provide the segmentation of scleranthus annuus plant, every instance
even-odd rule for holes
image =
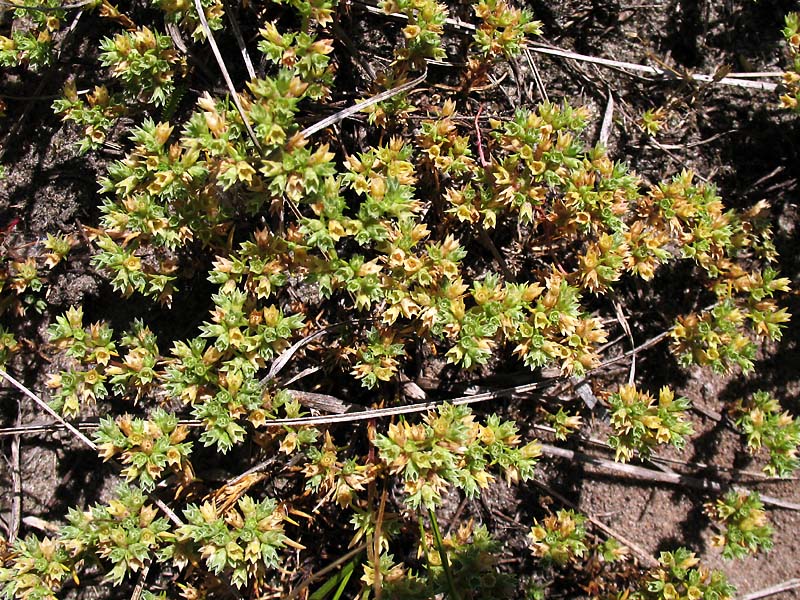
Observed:
[[[788,67],[783,76],[783,80],[786,87],[785,93],[780,96],[781,104],[785,107],[796,112],[800,111],[800,14],[796,12],[791,12],[785,16],[785,26],[782,32],[786,41],[789,54],[789,62]]]
[[[772,546],[773,529],[770,525],[758,492],[739,492],[732,490],[714,503],[705,504],[706,513],[723,528],[722,532],[714,536],[712,543],[716,546],[722,548],[723,557],[727,559],[740,558],[762,551],[769,551]]]
[[[532,431],[545,422],[557,441],[583,442],[591,416],[588,407],[572,412],[573,392],[592,388],[611,410],[609,441],[620,461],[649,457],[667,443],[680,449],[692,433],[688,401],[666,387],[652,395],[644,368],[637,383],[618,387],[612,363],[646,353],[651,329],[660,328],[679,364],[721,373],[755,371],[760,343],[779,340],[790,317],[783,305],[793,273],[782,275],[775,264],[781,231],[770,226],[779,206],[762,201],[738,211],[726,206],[719,189],[688,169],[666,178],[636,173],[593,140],[593,111],[562,99],[533,106],[518,101],[531,84],[518,58],[542,27],[532,13],[507,0],[477,0],[470,6],[432,0],[384,0],[378,8],[329,0],[282,0],[224,5],[220,0],[151,0],[149,7],[100,5],[109,27],[85,29],[107,78],[94,81],[78,69],[53,108],[81,131],[83,152],[100,149],[86,164],[100,171],[100,206],[80,208],[85,225],[24,239],[39,223],[0,224],[0,316],[18,317],[0,327],[0,363],[18,367],[35,351],[53,361],[49,398],[62,417],[92,421],[100,457],[119,463],[123,487],[101,486],[95,506],[71,510],[57,536],[0,546],[2,595],[53,598],[80,570],[79,588],[101,571],[111,584],[153,584],[143,597],[285,596],[427,598],[518,597],[506,554],[529,530],[498,538],[466,517],[502,495],[509,504],[534,493],[527,487],[542,453],[564,454],[534,441]],[[556,587],[584,580],[587,596],[618,592],[641,598],[724,598],[732,592],[722,577],[701,567],[688,549],[666,554],[639,586],[615,543],[593,544],[580,513],[561,509],[534,522],[520,567],[556,576],[550,594],[576,595]],[[769,448],[769,473],[784,475],[796,467],[797,419],[761,395],[730,410],[751,449]],[[76,307],[50,320],[50,344],[39,344],[19,317],[64,294],[48,294],[47,269],[67,277],[89,266],[104,281],[91,308]],[[46,1],[38,18],[25,8],[25,29],[0,38],[0,62],[34,66],[36,53],[51,47],[65,7]],[[737,497],[712,507],[731,533],[762,535],[763,507]],[[661,310],[663,279],[678,273],[685,290],[673,310]],[[225,58],[226,81],[196,57],[209,57],[212,36]],[[340,568],[325,581],[304,578],[329,559]],[[653,134],[665,116],[655,109],[640,124]],[[309,527],[291,531],[287,513],[305,516]],[[517,490],[492,490],[501,477]],[[49,30],[31,43],[42,18]],[[536,396],[547,387],[546,413]],[[493,401],[485,411],[463,404]],[[110,291],[125,300],[110,309]],[[454,527],[439,532],[438,517]]]
[[[211,572],[228,577],[231,583],[238,589],[252,585],[257,587],[267,575],[269,570],[277,568],[279,564],[278,551],[288,544],[296,546],[285,534],[283,525],[286,515],[273,499],[258,501],[249,496],[243,496],[234,507],[220,513],[212,502],[206,502],[199,506],[190,504],[184,513],[187,523],[179,528],[175,533],[179,541],[188,542],[199,551],[201,557]]]
[[[732,411],[737,426],[745,436],[748,451],[755,456],[763,447],[767,450],[769,457],[763,469],[769,476],[788,477],[797,469],[800,464],[798,457],[798,447],[800,447],[800,419],[794,417],[787,411],[782,410],[779,402],[768,392],[760,390],[748,398],[740,400],[733,406]]]
[[[686,443],[685,437],[693,432],[692,426],[686,419],[686,412],[690,406],[690,402],[686,397],[675,398],[674,394],[667,386],[660,390],[657,399],[645,392],[641,392],[633,385],[622,385],[618,391],[608,397],[613,433],[609,439],[609,443],[616,452],[615,459],[626,463],[633,457],[635,452],[646,459],[659,444],[670,444],[681,449]]]
[[[645,576],[638,591],[632,596],[640,600],[669,600],[677,598],[697,598],[721,600],[728,600],[733,597],[735,590],[721,571],[710,569],[701,563],[694,553],[684,548],[679,548],[673,552],[662,552],[659,559],[660,566],[650,570]]]
[[[572,510],[562,509],[544,518],[541,523],[535,520],[530,532],[531,548],[536,556],[560,566],[581,558],[588,549],[585,542],[586,534],[585,523],[587,517]]]
[[[147,419],[137,419],[126,415],[115,419],[101,419],[95,438],[100,454],[105,461],[119,456],[120,461],[126,465],[121,474],[130,482],[137,481],[139,486],[146,492],[152,491],[165,469],[169,467],[178,472],[191,468],[188,458],[191,451],[191,442],[184,442],[189,430],[184,426],[179,426],[176,417],[159,408]]]
[[[380,452],[381,459],[392,473],[401,474],[405,482],[406,502],[411,508],[423,507],[431,509],[441,503],[443,495],[450,486],[463,489],[469,498],[477,495],[495,479],[488,469],[498,467],[508,482],[524,481],[532,477],[536,460],[541,453],[537,442],[530,442],[521,447],[516,425],[510,421],[503,422],[495,415],[490,416],[484,425],[476,423],[469,407],[444,404],[437,412],[429,412],[422,423],[410,424],[406,421],[390,425],[387,433],[378,435],[373,442]]]

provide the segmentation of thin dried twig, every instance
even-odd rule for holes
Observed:
[[[800,588],[800,578],[794,578],[762,589],[743,596],[738,600],[758,600],[762,598],[768,597],[794,589]]]
[[[200,0],[194,0],[194,4],[204,32],[214,55],[235,105],[241,117],[247,132],[259,153],[263,153],[263,150],[250,124],[239,97],[216,42],[207,20]]]
[[[543,81],[541,77],[536,63],[527,47],[525,47],[524,52],[527,61],[532,73],[542,100],[549,103],[549,98]]]
[[[147,577],[149,573],[151,563],[147,562],[141,570],[137,579],[137,581],[131,596],[131,600],[140,600],[143,594],[146,581]]]
[[[71,424],[66,421],[57,413],[43,400],[38,396],[4,370],[0,368],[0,376],[6,380],[28,397],[34,401],[37,405],[54,418],[64,427],[72,433],[82,442],[96,452],[97,446],[87,437]]]
[[[16,540],[18,536],[21,521],[22,503],[22,492],[21,469],[20,464],[21,436],[18,435],[13,437],[11,444],[11,449],[10,468],[12,484],[12,492],[10,520],[8,534],[8,541],[12,542]],[[18,425],[20,418],[18,408],[18,413],[16,421]]]
[[[610,88],[607,89],[607,102],[606,109],[604,114],[599,137],[599,143],[603,146],[607,146],[610,136],[613,123],[614,105],[614,99]]]
[[[720,493],[727,489],[742,490],[741,486],[732,486],[704,478],[698,478],[676,473],[664,472],[628,464],[619,463],[606,459],[545,444],[541,445],[543,454],[564,458],[568,460],[580,462],[586,466],[588,471],[625,476],[644,481],[682,486],[705,492]],[[760,494],[762,503],[790,510],[800,511],[800,504],[776,498],[768,495]]]
[[[616,300],[614,300],[613,304],[617,318],[625,334],[628,338],[631,344],[632,349],[636,348],[631,328],[625,315],[622,305]],[[628,384],[631,385],[634,383],[636,367],[636,354],[632,354],[628,380]],[[611,95],[609,91],[609,96]]]
[[[390,89],[380,93],[370,98],[340,111],[306,128],[299,133],[300,138],[306,138],[371,106],[389,99],[397,95],[411,90],[424,82],[427,77],[427,68],[420,76],[399,86]]]
[[[595,57],[553,47],[549,47],[533,44],[528,46],[529,50],[536,53],[545,54],[596,64],[603,66],[631,70],[660,76],[665,79],[677,79],[674,74],[664,69],[640,64]],[[724,77],[717,79],[714,75],[686,73],[686,77],[699,82],[719,84],[772,92],[776,90],[777,84],[765,82],[757,82],[742,78]]]
[[[761,483],[779,483],[787,481],[798,481],[799,477],[791,477],[773,478],[762,472],[743,469],[738,469],[694,461],[687,461],[652,455],[649,460],[654,463],[663,463],[697,471],[706,470],[714,470],[727,473],[732,480],[739,480],[746,477],[756,479]],[[596,447],[608,452],[615,451],[606,441],[593,437],[586,437],[578,435],[576,439],[581,445]],[[539,424],[532,424],[533,429],[555,435],[556,429],[550,426]]]

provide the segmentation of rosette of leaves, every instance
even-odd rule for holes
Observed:
[[[705,504],[707,514],[725,530],[712,538],[713,545],[722,548],[723,557],[727,559],[738,558],[743,558],[750,554],[755,554],[763,550],[767,551],[772,548],[772,540],[773,530],[769,522],[758,493],[732,490],[723,497],[719,499],[714,503]]]
[[[329,39],[319,39],[305,32],[292,32],[280,33],[274,23],[268,23],[259,32],[263,39],[258,43],[258,48],[266,57],[271,62],[292,70],[301,79],[309,84],[309,88],[306,93],[311,99],[319,99],[325,97],[329,92],[329,88],[332,83],[334,71],[330,63],[330,55],[333,51],[333,41]]]
[[[66,15],[66,11],[61,9],[62,4],[61,0],[44,0],[36,5],[29,5],[24,2],[11,2],[7,6],[13,8],[16,3],[19,7],[14,10],[14,17],[19,26],[14,27],[10,37],[0,35],[0,66],[9,67],[23,66],[34,72],[52,63],[55,38],[61,27],[62,21]]]
[[[686,412],[690,406],[690,401],[683,397],[675,399],[673,392],[667,387],[660,389],[657,402],[649,393],[638,391],[634,385],[624,385],[607,399],[611,413],[611,423],[614,433],[609,439],[610,446],[616,450],[615,460],[626,462],[631,459],[637,450],[642,457],[648,457],[657,445],[669,443],[678,448],[685,446],[685,436],[690,435],[693,431],[690,423],[686,422]]]
[[[117,354],[116,345],[113,340],[114,332],[107,324],[98,321],[85,329],[83,325],[84,308],[71,306],[64,315],[56,316],[56,322],[48,327],[50,342],[65,350],[66,354],[84,364],[92,364],[107,365],[111,358]]]
[[[111,501],[106,505],[97,504],[88,511],[82,512],[74,508],[70,510],[67,516],[68,525],[62,528],[62,539],[72,556],[87,559],[101,559],[110,562],[112,566],[106,577],[116,585],[120,584],[129,572],[137,572],[157,555],[167,550],[174,537],[170,532],[171,526],[164,517],[157,517],[158,510],[147,503],[147,498],[139,488],[121,484],[117,488]]]
[[[772,476],[789,477],[800,464],[797,454],[800,443],[800,419],[792,417],[788,411],[782,411],[780,404],[772,395],[765,391],[757,391],[749,399],[738,401],[732,410],[736,424],[746,436],[748,452],[755,455],[763,446],[769,454],[769,460],[763,468],[764,472]]]
[[[682,365],[687,366],[694,364],[710,367],[714,371],[721,374],[729,373],[733,365],[737,365],[746,373],[752,370],[757,346],[744,334],[745,314],[732,300],[726,300],[713,308],[698,315],[693,313],[679,318],[669,335],[673,338],[671,347]]]
[[[398,357],[406,356],[405,347],[405,340],[396,336],[395,332],[390,329],[381,329],[371,328],[367,335],[366,341],[357,351],[358,362],[352,372],[355,377],[361,380],[363,386],[369,388],[375,387],[379,381],[389,381],[397,372],[399,364]]]
[[[142,27],[135,30],[118,34],[113,38],[104,38],[101,42],[100,62],[103,66],[111,67],[112,76],[121,80],[128,96],[138,101],[163,106],[174,92],[174,68],[181,62],[170,38],[146,27]]]
[[[580,429],[582,425],[582,417],[577,414],[572,414],[564,410],[563,407],[559,407],[558,412],[554,414],[542,409],[546,420],[554,430],[554,435],[557,440],[566,440],[569,435]]]
[[[496,466],[502,470],[508,482],[531,479],[540,449],[537,442],[531,442],[521,447],[516,425],[510,421],[503,422],[495,415],[490,416],[484,425],[476,423],[469,407],[444,404],[435,412],[428,413],[423,422],[412,425],[405,420],[390,425],[387,434],[378,434],[372,443],[379,449],[381,458],[391,473],[400,474],[405,484],[406,503],[415,510],[421,505],[430,510],[441,502],[443,494],[451,485],[464,490],[468,497],[474,497],[495,479],[486,469]]]
[[[526,296],[534,300],[524,322],[517,329],[509,334],[511,340],[518,344],[514,350],[524,361],[527,366],[533,368],[555,363],[565,373],[581,374],[600,363],[596,347],[607,340],[607,335],[599,319],[584,314],[580,302],[580,294],[577,288],[569,284],[563,274],[554,270],[546,279],[544,290],[537,284],[528,285]]]
[[[136,401],[147,393],[159,382],[160,378],[156,368],[161,358],[154,333],[139,319],[133,321],[132,330],[124,335],[120,341],[120,347],[126,349],[121,361],[111,361],[105,371],[114,392],[120,395],[131,394]]]
[[[12,260],[4,253],[0,265],[0,292],[4,292],[1,298],[2,304],[0,312],[4,313],[8,311],[12,312],[19,316],[24,316],[28,308],[32,308],[36,312],[41,314],[47,305],[42,293],[44,289],[44,283],[40,275],[36,256],[30,256],[26,258],[18,255],[18,260]]]
[[[356,458],[339,458],[339,452],[343,449],[338,447],[333,443],[330,433],[326,431],[324,437],[324,441],[321,447],[310,446],[306,452],[308,461],[302,470],[307,479],[306,487],[320,494],[323,502],[334,500],[343,508],[352,505],[358,493],[364,490],[366,485],[375,479],[377,469],[375,465],[367,464],[360,464]]]
[[[75,577],[74,560],[61,540],[47,537],[40,539],[32,534],[23,539],[16,540],[0,565],[0,597],[10,600],[22,599],[29,600],[57,600],[56,594],[66,580]]]
[[[396,52],[397,59],[404,61],[421,61],[426,58],[439,60],[446,57],[446,51],[442,48],[441,39],[444,25],[448,12],[445,6],[433,0],[384,0],[379,4],[386,14],[399,13],[408,16],[408,23],[403,29],[406,47]]]
[[[711,600],[730,600],[735,592],[735,587],[728,583],[726,576],[720,571],[709,569],[701,564],[695,554],[684,548],[679,548],[673,552],[662,552],[659,560],[660,566],[651,570],[643,579],[638,591],[631,596],[637,600],[672,600],[680,598]]]
[[[563,566],[574,559],[583,557],[587,550],[585,542],[586,535],[585,522],[587,517],[572,510],[563,509],[544,518],[541,523],[536,519],[529,535],[532,540],[531,547],[536,556],[560,566]]]
[[[184,513],[187,523],[176,530],[177,540],[190,542],[197,547],[208,568],[216,575],[224,575],[237,589],[263,581],[268,571],[279,566],[278,551],[287,545],[297,545],[285,536],[283,524],[285,517],[275,501],[268,498],[258,502],[249,496],[243,496],[236,506],[221,515],[212,502],[188,506]]]
[[[527,36],[540,35],[542,30],[542,23],[533,19],[532,13],[524,9],[520,10],[510,5],[504,0],[482,0],[474,5],[474,10],[481,22],[474,35],[474,40],[479,52],[485,56],[500,56],[510,59],[522,52]]]
[[[110,94],[106,86],[95,86],[93,90],[87,93],[84,99],[79,96],[74,81],[69,81],[65,85],[61,98],[56,99],[53,103],[53,109],[55,113],[61,115],[63,121],[71,121],[83,129],[79,145],[79,151],[82,155],[90,150],[98,150],[105,141],[107,133],[127,109],[123,99],[120,95]]]
[[[188,459],[191,452],[191,442],[183,442],[188,434],[188,428],[178,425],[177,416],[157,407],[148,419],[132,418],[129,414],[116,419],[106,418],[101,419],[95,438],[100,456],[106,461],[118,457],[125,466],[121,474],[130,482],[137,481],[143,490],[148,492],[153,490],[157,481],[167,467],[179,471],[190,467]]]

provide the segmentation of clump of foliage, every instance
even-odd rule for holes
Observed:
[[[140,571],[154,559],[162,554],[173,539],[172,527],[166,518],[158,516],[159,510],[149,503],[145,494],[138,488],[122,484],[115,490],[113,499],[107,504],[97,504],[88,511],[70,510],[67,516],[68,525],[63,528],[61,534],[64,544],[72,557],[89,560],[99,560],[112,566],[105,576],[117,586],[127,576]]]
[[[199,506],[189,505],[184,512],[187,522],[174,533],[179,541],[188,542],[197,547],[209,570],[218,575],[224,575],[237,588],[246,587],[248,582],[257,584],[265,577],[267,570],[276,568],[280,563],[278,551],[290,541],[284,534],[283,522],[286,517],[274,500],[268,499],[257,501],[247,495],[238,501],[237,507],[231,507],[222,514],[213,503],[207,502]]]
[[[146,103],[152,103],[157,106],[163,106],[174,92],[174,69],[179,60],[178,55],[169,36],[155,32],[146,27],[118,34],[113,38],[106,38],[101,41],[100,61],[103,66],[110,67],[112,76],[121,80],[127,97]]]
[[[699,599],[708,600],[727,600],[733,597],[735,590],[721,571],[711,570],[701,564],[695,554],[684,548],[679,548],[673,552],[662,552],[659,560],[660,566],[650,571],[644,578],[640,588],[633,596],[639,600]]]
[[[757,391],[750,398],[738,401],[732,409],[736,424],[746,437],[748,451],[752,454],[757,454],[763,447],[767,450],[769,457],[762,470],[769,475],[780,477],[790,477],[800,463],[797,455],[800,444],[800,420],[792,417],[788,411],[782,411],[779,401],[766,391]]]
[[[128,415],[112,419],[101,419],[95,438],[100,455],[106,460],[119,456],[120,461],[126,466],[121,473],[129,482],[136,480],[139,486],[146,492],[153,491],[156,482],[167,466],[179,471],[191,468],[188,459],[192,446],[191,442],[184,442],[188,433],[188,427],[178,425],[178,418],[158,407],[147,420],[132,418]]]
[[[21,349],[21,345],[12,333],[8,331],[0,324],[0,368],[6,368],[6,365],[13,355],[17,353]]]
[[[390,472],[400,474],[405,483],[406,502],[412,509],[421,506],[431,509],[442,502],[442,493],[451,485],[464,490],[468,497],[472,497],[491,484],[495,477],[486,470],[494,465],[501,469],[506,480],[510,482],[530,479],[540,450],[537,443],[533,441],[521,447],[516,425],[510,421],[503,422],[495,414],[488,417],[485,425],[476,423],[469,407],[443,404],[436,413],[432,412],[425,417],[424,422],[412,425],[405,421],[390,425],[387,434],[379,434],[373,442]]]
[[[338,25],[353,7],[328,0],[283,0],[227,6],[219,0],[184,0],[157,0],[122,11],[104,0],[96,4],[107,28],[95,33],[102,76],[82,93],[71,79],[53,109],[79,131],[81,153],[106,146],[113,127],[123,127],[120,150],[100,178],[99,220],[80,231],[89,263],[144,317],[117,325],[99,306],[97,320],[86,325],[82,306],[71,307],[48,325],[49,351],[59,353],[48,382],[52,407],[68,420],[100,412],[94,437],[99,458],[115,464],[124,483],[88,510],[72,508],[55,538],[17,540],[3,556],[0,577],[4,597],[50,598],[84,568],[98,569],[116,586],[147,569],[169,597],[205,598],[224,582],[241,594],[286,596],[299,583],[289,567],[324,528],[352,522],[354,552],[341,577],[310,596],[420,598],[516,598],[518,584],[501,566],[503,547],[486,529],[468,523],[443,537],[436,516],[449,497],[475,498],[501,478],[513,486],[532,480],[543,447],[522,428],[530,405],[519,402],[518,422],[443,401],[448,389],[422,390],[423,374],[434,362],[459,381],[499,371],[506,362],[559,373],[554,380],[591,376],[614,351],[610,307],[628,289],[648,286],[665,264],[685,263],[697,305],[668,324],[671,350],[682,366],[700,365],[717,373],[752,372],[759,342],[780,339],[790,315],[781,303],[791,283],[772,266],[776,257],[767,202],[742,211],[726,208],[716,188],[688,170],[651,184],[588,139],[592,113],[565,100],[524,107],[502,103],[491,91],[515,71],[509,64],[543,28],[531,12],[505,0],[478,0],[463,8],[428,0],[383,0],[369,18],[382,25],[388,12],[403,20],[368,89],[341,90],[364,65]],[[693,431],[686,414],[691,404],[664,386],[655,397],[631,383],[601,394],[611,411],[610,445],[623,463],[668,443],[680,450]],[[605,568],[625,553],[614,541],[592,544],[582,514],[561,509],[534,522],[529,539],[538,564],[553,572],[582,569],[588,594],[631,588],[604,582]],[[78,237],[60,232],[26,245],[10,232],[0,235],[0,316],[44,308],[47,271],[64,264]],[[750,450],[769,449],[768,473],[784,476],[796,468],[800,425],[767,394],[759,393],[733,410]],[[704,569],[687,549],[664,554],[633,597],[726,599],[733,591],[721,574]],[[48,65],[67,8],[46,0],[46,11],[14,9],[23,28],[0,38],[0,64],[35,70]],[[724,551],[736,556],[769,538],[758,496],[727,496],[707,510],[725,524]],[[258,67],[231,69],[235,99],[193,57],[204,55],[210,32],[225,46],[260,51]],[[583,429],[585,418],[557,403],[531,417],[551,426],[558,442]],[[316,128],[322,109],[366,94],[383,94],[380,101],[336,115]],[[0,367],[24,348],[17,330],[0,325]],[[428,87],[437,61],[451,63],[454,86]],[[183,313],[191,305],[193,322],[176,330],[162,325],[168,309]],[[471,34],[459,41],[448,28],[448,16],[470,19]],[[303,515],[312,527],[288,536],[289,514]],[[665,114],[646,111],[642,127],[655,134]],[[789,15],[786,35],[796,60],[797,16]],[[219,486],[209,464],[238,475]],[[421,89],[388,90],[416,79]],[[474,401],[508,397],[490,392]],[[410,543],[419,556],[400,555]],[[406,407],[428,395],[429,405]]]
[[[685,437],[693,432],[692,425],[686,421],[686,412],[690,406],[690,401],[686,398],[675,398],[673,392],[667,387],[661,388],[657,400],[648,393],[638,391],[634,385],[622,385],[618,391],[607,398],[611,413],[611,423],[614,433],[609,438],[609,443],[616,452],[616,459],[626,463],[638,451],[640,456],[647,458],[657,445],[669,443],[677,448],[682,448],[685,444]]]
[[[432,598],[442,594],[460,598],[464,600],[482,598],[514,598],[516,577],[498,570],[497,558],[500,545],[484,526],[476,526],[469,520],[455,532],[441,539],[441,548],[447,561],[448,579],[434,535],[426,535],[422,538],[420,551],[426,559],[427,569],[418,574],[400,564],[395,563],[391,555],[381,558],[381,569],[385,574],[385,591],[391,598]],[[363,580],[368,585],[374,584],[375,570],[367,568]]]
[[[535,521],[530,533],[532,551],[536,556],[554,564],[562,566],[573,560],[582,558],[587,551],[585,522],[587,517],[571,510],[562,509],[544,518],[541,523]]]
[[[19,219],[14,218],[0,234],[0,242],[4,250],[0,260],[0,316],[9,314],[18,317],[23,317],[31,311],[40,314],[44,312],[48,304],[45,298],[47,281],[57,265],[63,262],[77,241],[72,234],[47,234],[46,239],[38,239],[31,243],[21,243],[18,230],[20,226]]]
[[[58,0],[46,0],[39,5],[32,7],[19,2],[20,8],[13,9],[15,18],[25,25],[12,31],[10,37],[0,35],[0,66],[9,67],[23,66],[35,72],[52,63],[53,58],[54,38],[61,28],[62,22],[66,15],[66,11],[60,8],[62,3]]]
[[[763,505],[757,492],[739,492],[732,490],[714,503],[706,503],[706,512],[712,519],[724,527],[723,532],[713,538],[713,544],[722,548],[723,557],[728,559],[739,558],[772,548],[772,542],[773,530],[768,521]]]
[[[74,560],[62,541],[47,537],[40,539],[31,534],[24,539],[16,540],[0,567],[0,583],[3,587],[0,593],[6,600],[14,600],[20,598],[42,600],[56,600],[56,594],[65,582],[74,576]]]

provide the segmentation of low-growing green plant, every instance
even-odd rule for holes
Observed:
[[[153,490],[157,481],[167,466],[179,472],[190,467],[188,457],[191,451],[191,442],[184,442],[189,430],[184,426],[179,426],[175,416],[159,408],[154,411],[148,419],[136,419],[127,415],[113,419],[101,419],[95,438],[101,457],[106,461],[118,456],[122,464],[126,465],[121,474],[130,482],[136,482],[143,491],[148,492]]]
[[[101,42],[100,63],[111,68],[112,76],[121,80],[127,97],[145,103],[151,103],[157,106],[163,106],[174,92],[174,72],[180,60],[169,36],[163,35],[146,27],[118,34],[113,38],[104,38]]]
[[[276,569],[280,563],[278,551],[292,542],[285,536],[283,524],[285,515],[273,499],[257,501],[249,496],[243,496],[236,506],[221,514],[212,502],[206,502],[199,506],[190,504],[184,512],[187,523],[176,530],[175,534],[178,541],[188,542],[196,547],[209,570],[218,575],[223,575],[238,589],[253,585],[257,588],[266,576],[269,570]]]
[[[536,519],[530,533],[531,547],[537,557],[560,566],[565,566],[568,562],[582,558],[587,551],[586,541],[585,516],[570,510],[563,509],[547,516],[540,522]]]
[[[563,407],[559,407],[558,412],[554,414],[543,409],[543,413],[546,421],[554,430],[554,434],[557,440],[566,440],[569,435],[579,430],[583,423],[581,416],[565,411]]]
[[[139,488],[120,484],[108,504],[97,504],[88,511],[70,510],[67,516],[68,524],[61,529],[62,542],[72,557],[87,560],[98,560],[102,563],[110,563],[112,567],[105,576],[117,586],[132,573],[138,572],[158,556],[164,553],[174,538],[171,525],[165,518],[157,516],[159,510],[147,502],[147,498]]]
[[[780,404],[771,394],[765,391],[757,391],[750,398],[738,401],[732,409],[736,424],[746,436],[748,451],[752,454],[758,453],[762,447],[767,450],[769,458],[763,469],[768,475],[780,477],[790,477],[800,464],[797,454],[800,443],[800,419],[794,418],[786,411],[782,411]]]
[[[724,529],[721,533],[715,536],[712,541],[714,545],[722,548],[723,557],[727,559],[740,558],[763,551],[769,551],[772,547],[773,530],[769,523],[758,492],[738,492],[732,490],[714,503],[707,503],[705,507],[708,515]]]
[[[65,86],[61,97],[53,101],[53,111],[61,116],[64,121],[71,121],[80,127],[83,134],[78,145],[78,150],[82,153],[99,149],[106,140],[108,133],[117,121],[127,110],[122,97],[109,94],[108,87],[99,85],[86,94],[85,100],[79,96],[74,81],[68,81]]]
[[[403,29],[403,35],[405,39],[405,48],[397,52],[397,57],[401,60],[421,62],[424,58],[441,59],[446,57],[446,53],[442,47],[441,40],[444,23],[448,13],[446,7],[435,0],[383,0],[380,7],[387,13],[397,13],[404,14],[408,19],[408,23]]]
[[[687,171],[651,185],[589,140],[592,111],[563,101],[522,108],[501,98],[519,70],[511,63],[542,28],[531,13],[503,0],[476,0],[470,8],[428,0],[383,0],[380,9],[402,19],[396,42],[376,46],[376,58],[351,46],[341,27],[350,18],[389,22],[385,14],[330,0],[281,0],[225,6],[221,0],[199,1],[221,50],[239,46],[247,63],[255,46],[263,56],[246,70],[225,57],[236,103],[196,58],[206,57],[207,32],[192,0],[152,0],[149,7],[100,5],[101,16],[119,29],[90,31],[109,80],[91,81],[85,94],[70,80],[54,109],[82,130],[84,153],[104,146],[113,127],[120,127],[121,152],[101,175],[99,219],[81,231],[94,267],[124,299],[139,295],[131,324],[97,304],[98,322],[84,326],[83,308],[72,307],[48,326],[51,344],[38,351],[58,352],[50,379],[51,405],[67,418],[81,417],[92,402],[103,416],[94,437],[101,458],[119,460],[126,484],[88,511],[72,508],[58,538],[15,543],[0,568],[4,597],[50,598],[86,565],[103,571],[114,585],[147,568],[167,597],[216,598],[215,586],[232,584],[237,594],[258,597],[305,593],[289,549],[308,555],[285,531],[289,510],[306,515],[312,526],[297,538],[307,545],[351,522],[353,554],[338,577],[308,597],[515,598],[517,583],[500,568],[503,548],[484,528],[467,525],[443,537],[435,510],[456,496],[476,497],[502,475],[512,485],[530,480],[542,448],[514,420],[477,416],[465,405],[438,402],[463,381],[525,366],[583,378],[615,356],[613,304],[645,289],[665,264],[685,263],[689,300],[707,308],[681,315],[669,331],[677,361],[723,373],[753,370],[759,342],[780,339],[790,315],[780,304],[790,285],[771,265],[777,255],[766,201],[741,211],[726,208],[715,187]],[[564,509],[533,523],[529,542],[540,561],[526,561],[560,578],[574,565],[587,595],[628,594],[636,569],[609,574],[623,551],[617,544],[588,542],[584,516]],[[691,404],[665,387],[656,397],[626,384],[607,397],[616,459],[647,458],[662,443],[681,448],[692,431],[686,413]],[[78,236],[60,233],[28,244],[10,230],[1,234],[0,313],[20,315],[44,299],[46,269],[63,265]],[[751,449],[770,449],[769,473],[785,475],[797,466],[798,425],[774,400],[758,397],[733,411]],[[699,566],[693,554],[682,549],[666,554],[633,596],[721,600],[733,592],[722,576]],[[728,542],[760,534],[761,506],[736,498],[712,508],[728,524]],[[323,132],[315,131],[322,112],[415,80],[419,88],[391,95]],[[406,399],[430,400],[425,417],[398,416],[389,424],[378,411],[345,432],[328,410],[363,412],[376,405],[403,412]],[[584,426],[554,395],[536,423],[548,423],[560,441]],[[13,33],[0,41],[0,64],[45,65],[44,53],[22,48]],[[29,343],[16,326],[0,329],[0,366]],[[64,8],[53,4],[58,22],[23,23],[49,49]],[[664,115],[656,110],[646,112],[641,125],[653,135]],[[253,469],[215,489],[210,465],[227,475]],[[181,313],[178,327],[163,324],[170,304]],[[324,538],[317,558],[342,545]],[[376,73],[366,86],[350,67]],[[516,402],[521,424],[532,404]],[[408,521],[414,512],[419,520],[419,538]],[[310,415],[315,423],[288,421]]]
[[[611,414],[611,425],[614,433],[609,437],[609,444],[616,452],[615,459],[626,463],[637,452],[646,459],[657,445],[669,443],[677,448],[682,448],[686,442],[685,436],[694,432],[691,425],[686,419],[686,412],[690,406],[690,401],[686,398],[675,398],[673,392],[667,387],[661,388],[657,399],[645,392],[641,392],[633,385],[622,385],[618,391],[607,398]]]
[[[680,548],[672,552],[662,552],[659,560],[660,566],[650,570],[644,578],[638,591],[632,597],[642,600],[691,600],[695,599],[710,600],[728,600],[733,597],[735,590],[721,571],[709,569],[701,564],[695,554],[684,548]]]
[[[422,423],[411,425],[406,420],[390,425],[387,434],[379,434],[372,443],[379,449],[381,458],[392,473],[400,474],[405,483],[406,502],[413,510],[421,506],[433,510],[440,502],[449,485],[463,489],[468,497],[474,497],[495,479],[486,469],[496,466],[500,468],[508,482],[524,481],[531,478],[540,449],[537,442],[531,442],[521,447],[516,425],[510,421],[503,422],[495,415],[488,416],[485,426],[475,422],[469,407],[444,404],[435,412],[429,413]]]
[[[61,4],[60,0],[46,0],[40,4],[45,10],[29,9],[22,5],[14,10],[15,18],[26,25],[11,32],[10,37],[0,35],[0,66],[9,67],[25,67],[35,72],[50,64],[53,59],[54,35],[59,32],[61,21],[65,18],[66,12],[60,9]]]
[[[425,557],[427,568],[418,575],[394,563],[391,556],[381,556],[381,568],[385,573],[385,591],[391,598],[416,599],[425,599],[437,597],[443,594],[447,597],[465,600],[484,598],[514,598],[516,578],[497,569],[497,555],[500,545],[483,525],[475,527],[470,520],[452,534],[441,539],[441,547],[448,562],[447,569],[451,572],[448,580],[435,537],[431,534],[423,537],[420,551]],[[374,569],[365,566],[365,583],[374,582]]]
[[[21,344],[17,340],[13,333],[7,330],[4,326],[0,325],[0,368],[7,368],[6,365],[11,358],[21,349]]]
[[[475,44],[480,52],[485,56],[494,55],[501,55],[506,58],[512,58],[520,53],[525,44],[526,36],[531,35],[540,35],[542,31],[542,23],[533,19],[532,13],[528,10],[520,10],[510,5],[504,0],[483,0],[474,5],[474,10],[477,16],[482,20],[482,24],[476,31],[474,38]]]
[[[195,40],[203,40],[206,36],[193,2],[189,0],[150,0],[151,5],[163,10],[166,21],[179,25],[182,30],[187,33]],[[224,5],[220,0],[201,0],[201,5],[210,29],[215,32],[223,27]]]
[[[56,600],[56,594],[66,581],[76,578],[75,571],[75,560],[61,540],[48,537],[40,539],[32,534],[23,539],[19,539],[11,546],[10,551],[0,566],[0,583],[2,587],[0,595],[7,600],[25,599],[36,600]]]

